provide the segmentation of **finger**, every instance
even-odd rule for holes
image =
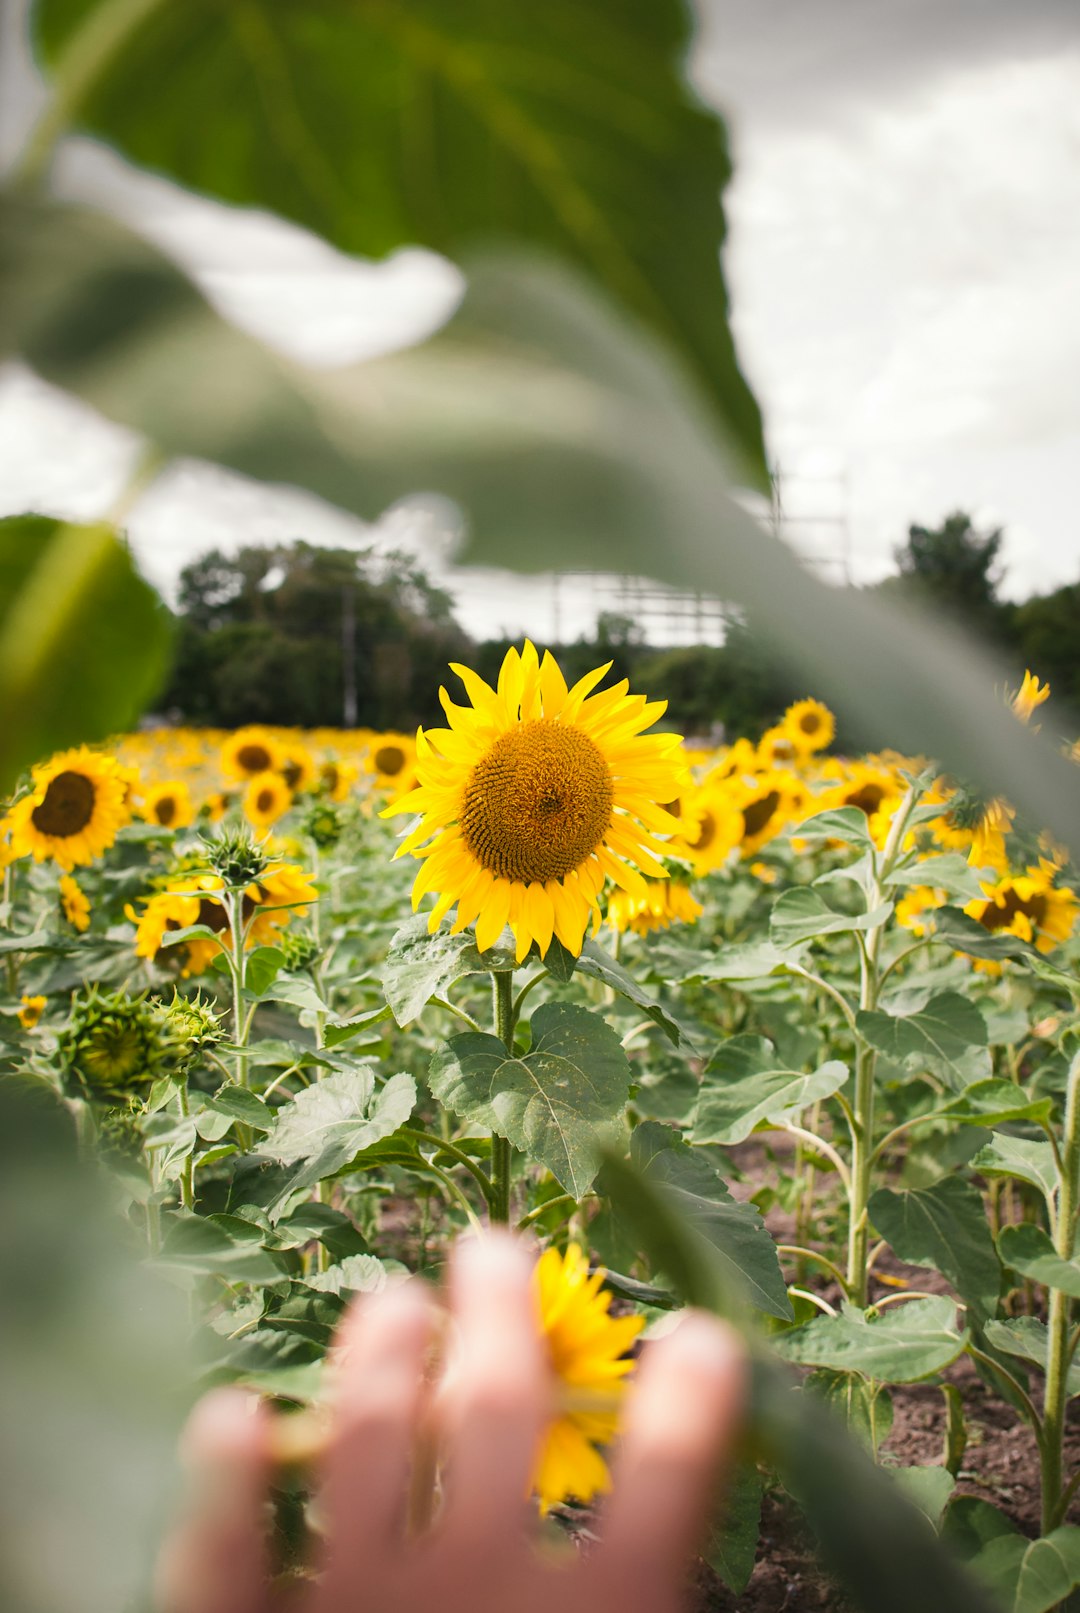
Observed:
[[[458,1337],[455,1364],[447,1392],[448,1498],[444,1521],[444,1540],[464,1549],[481,1534],[488,1542],[512,1541],[528,1514],[527,1499],[538,1446],[551,1395],[550,1373],[539,1330],[530,1254],[507,1235],[490,1235],[460,1244],[452,1265],[451,1296]]]
[[[400,1533],[419,1413],[424,1394],[423,1369],[438,1317],[434,1301],[423,1283],[416,1281],[356,1303],[346,1317],[338,1341],[339,1382],[334,1408],[334,1433],[322,1465],[321,1509],[328,1543],[323,1602],[329,1607],[351,1608],[361,1602],[363,1587],[400,1546]]]
[[[191,1505],[189,1515],[166,1545],[157,1572],[158,1605],[167,1613],[255,1613],[261,1607],[268,1576],[265,1535],[268,1469],[267,1413],[256,1399],[237,1390],[221,1389],[206,1396],[193,1411],[182,1440],[182,1454],[191,1474]]]
[[[671,1334],[648,1349],[627,1412],[624,1434],[614,1467],[613,1492],[602,1542],[590,1565],[601,1583],[595,1594],[599,1605],[615,1604],[616,1587],[634,1598],[633,1605],[667,1607],[675,1600],[688,1557],[697,1542],[717,1485],[729,1465],[731,1450],[744,1407],[749,1375],[744,1350],[738,1337],[729,1327],[702,1313],[690,1313]]]

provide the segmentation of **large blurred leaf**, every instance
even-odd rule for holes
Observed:
[[[219,0],[149,5],[144,1],[131,34],[118,46],[81,105],[81,122],[137,161],[229,202],[261,206],[306,225],[345,250],[374,258],[419,243],[459,260],[479,243],[512,240],[572,262],[671,344],[711,401],[753,481],[768,485],[760,416],[734,357],[720,257],[725,228],[720,195],[730,175],[724,127],[690,92],[681,69],[690,38],[684,0],[553,0],[541,6],[471,0],[263,0],[223,8]],[[78,32],[106,9],[107,0],[37,0],[38,32],[50,62],[79,51]]]
[[[127,548],[108,525],[75,526],[35,514],[0,519],[0,706],[4,714],[0,735],[0,792],[9,789],[22,768],[66,746],[99,739],[132,725],[160,686],[165,673],[170,636],[167,612],[152,589],[137,574]]]
[[[617,1035],[597,1014],[578,1006],[551,1002],[538,1008],[531,1021],[532,1045],[528,1054],[514,1058],[495,1035],[469,1033],[454,1037],[434,1054],[429,1079],[432,1093],[458,1116],[494,1130],[548,1168],[565,1189],[578,1198],[587,1190],[595,1176],[599,1143],[606,1126],[624,1110],[629,1090],[630,1066]]]
[[[565,274],[534,264],[476,264],[462,309],[429,343],[369,364],[315,373],[283,361],[224,324],[161,256],[118,226],[79,209],[7,201],[0,219],[0,348],[17,348],[39,372],[174,452],[215,459],[258,478],[294,481],[368,517],[408,490],[435,489],[458,501],[469,517],[468,562],[531,570],[596,568],[638,573],[742,602],[810,686],[861,722],[869,739],[914,754],[935,755],[954,773],[1008,795],[1066,843],[1080,848],[1080,802],[1075,769],[1048,739],[1020,724],[1000,700],[1001,670],[957,632],[866,593],[825,587],[733,500],[713,424],[660,349]]]

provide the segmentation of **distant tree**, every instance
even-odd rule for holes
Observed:
[[[882,591],[927,604],[981,632],[1001,636],[1004,626],[1004,611],[997,598],[1002,576],[999,556],[1004,536],[1002,528],[980,533],[967,513],[958,511],[947,516],[939,528],[911,524],[906,543],[893,552],[899,573],[880,585]]]
[[[1050,683],[1054,696],[1067,702],[1080,713],[1080,581],[1062,587],[1046,595],[1037,595],[1012,608],[1010,614],[1011,633],[1024,664]]]

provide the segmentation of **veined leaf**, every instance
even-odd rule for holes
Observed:
[[[1065,1260],[1057,1252],[1051,1240],[1043,1228],[1030,1223],[1006,1225],[998,1237],[998,1250],[1004,1264],[1034,1281],[1060,1290],[1074,1298],[1080,1299],[1080,1259]]]
[[[981,1323],[994,1314],[1000,1294],[1001,1273],[981,1193],[971,1184],[956,1176],[947,1176],[927,1189],[907,1190],[880,1189],[871,1196],[868,1207],[870,1221],[901,1261],[941,1271]]]
[[[738,1035],[721,1044],[707,1066],[698,1099],[693,1128],[694,1143],[736,1143],[747,1137],[760,1122],[798,1111],[837,1092],[846,1082],[849,1075],[848,1067],[839,1061],[829,1061],[810,1074],[782,1068],[773,1045],[762,1036]]]
[[[988,1038],[986,1024],[975,1004],[957,992],[949,991],[936,994],[919,1011],[905,1015],[895,1015],[880,1011],[859,1010],[856,1016],[856,1029],[872,1046],[898,1062],[908,1058],[916,1058],[926,1063],[937,1073],[948,1079],[955,1063],[973,1047],[986,1047]]]
[[[890,903],[883,904],[872,912],[850,915],[832,909],[816,889],[808,885],[786,891],[774,904],[770,922],[771,939],[776,946],[786,948],[830,934],[867,930],[881,925],[893,910]]]
[[[452,935],[445,928],[429,935],[426,914],[420,914],[409,920],[393,937],[382,971],[382,985],[389,1006],[398,1024],[403,1026],[415,1019],[432,996],[441,995],[457,980],[473,974],[486,974],[499,969],[511,969],[514,965],[514,952],[497,945],[481,955],[470,932]]]
[[[995,1348],[1005,1353],[1030,1362],[1046,1373],[1049,1352],[1049,1337],[1046,1324],[1033,1317],[1021,1316],[1002,1321],[993,1321],[986,1326],[986,1338]],[[1066,1390],[1070,1397],[1080,1394],[1080,1361],[1073,1360],[1069,1368],[1066,1379]]]
[[[258,1155],[296,1167],[276,1205],[279,1209],[290,1196],[341,1170],[360,1154],[391,1134],[409,1118],[416,1101],[415,1080],[405,1072],[393,1075],[382,1087],[377,1087],[372,1069],[366,1068],[335,1072],[299,1092],[279,1113],[274,1128],[255,1151]]]
[[[956,1331],[956,1304],[946,1296],[902,1302],[875,1316],[847,1305],[835,1316],[819,1315],[800,1327],[777,1336],[775,1346],[784,1359],[801,1364],[857,1372],[888,1383],[913,1383],[944,1369],[962,1353],[968,1334]]]

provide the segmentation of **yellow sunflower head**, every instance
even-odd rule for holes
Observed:
[[[417,741],[414,736],[394,731],[371,734],[366,761],[368,771],[373,774],[376,788],[389,791],[396,797],[413,788],[416,780]]]
[[[740,777],[729,782],[732,798],[742,816],[743,829],[741,847],[743,857],[752,857],[762,847],[775,838],[788,823],[797,821],[804,816],[810,797],[805,785],[792,773],[786,770],[772,770],[751,778]]]
[[[804,699],[793,704],[785,712],[781,725],[801,754],[813,753],[826,748],[832,741],[835,735],[835,720],[831,711],[822,702],[812,699]]]
[[[72,875],[62,874],[59,880],[59,893],[62,910],[67,921],[79,932],[84,932],[89,928],[90,922],[91,905],[80,885]]]
[[[22,994],[17,1017],[24,1029],[30,1030],[35,1028],[39,1022],[47,1003],[46,997],[42,995],[32,995]]]
[[[356,764],[333,758],[328,758],[322,762],[319,773],[319,790],[334,803],[340,803],[346,800],[359,775],[359,769]]]
[[[263,773],[279,771],[282,763],[282,749],[276,737],[262,726],[250,725],[237,730],[226,738],[221,747],[220,758],[222,770],[229,777],[242,781]]]
[[[84,747],[61,753],[32,771],[32,789],[10,808],[11,845],[14,856],[32,855],[38,862],[52,857],[63,870],[92,863],[112,845],[120,828],[129,820],[130,812],[125,800],[125,786],[112,761]]]
[[[757,770],[766,771],[778,768],[788,768],[798,765],[807,753],[799,747],[796,739],[785,725],[777,725],[765,731],[757,747]]]
[[[303,916],[309,904],[319,899],[317,888],[297,864],[270,864],[255,884],[248,887],[244,900],[253,904],[247,939],[248,946],[272,943],[280,930],[287,926],[293,918]]]
[[[599,895],[608,879],[634,894],[645,894],[645,876],[668,877],[658,858],[669,849],[656,835],[675,835],[680,824],[660,803],[676,799],[688,782],[677,735],[647,734],[666,707],[629,693],[625,682],[593,694],[609,667],[597,668],[569,689],[555,660],[526,642],[523,651],[508,650],[494,690],[470,669],[454,665],[471,703],[461,707],[440,691],[449,726],[417,734],[416,787],[384,810],[421,814],[395,855],[412,854],[424,860],[412,890],[414,908],[429,890],[438,894],[428,922],[432,932],[455,903],[454,933],[475,922],[478,949],[487,950],[509,923],[521,962],[534,941],[545,956],[554,934],[576,956],[590,921],[600,925]]]
[[[963,910],[991,933],[1004,931],[1032,944],[1044,954],[1071,936],[1080,908],[1080,903],[1071,888],[1055,886],[1052,866],[1029,867],[1024,875],[1006,875],[994,883],[982,885],[986,899],[969,902]]]
[[[744,836],[744,821],[742,813],[734,801],[732,786],[726,781],[709,779],[703,784],[685,791],[680,803],[680,833],[671,848],[673,854],[690,862],[695,877],[699,878],[720,867]]]
[[[1012,711],[1026,724],[1036,708],[1048,699],[1051,692],[1049,684],[1040,685],[1037,675],[1026,669],[1020,689],[1016,691],[1011,700]]]
[[[611,1317],[609,1295],[601,1291],[605,1273],[601,1268],[590,1275],[587,1258],[579,1246],[571,1243],[564,1254],[552,1248],[542,1254],[534,1270],[534,1288],[542,1332],[562,1398],[562,1413],[546,1428],[532,1480],[542,1512],[570,1497],[586,1502],[610,1489],[610,1475],[600,1448],[611,1443],[618,1430],[620,1408],[634,1364],[627,1354],[643,1327],[643,1317]]]
[[[167,829],[180,829],[192,824],[195,813],[188,784],[181,780],[171,780],[146,788],[139,811],[143,819]]]
[[[315,759],[308,748],[299,739],[289,738],[281,742],[281,758],[279,770],[291,794],[309,793],[315,787],[318,775]]]
[[[642,897],[617,889],[609,896],[607,910],[608,921],[620,933],[629,930],[642,935],[667,928],[673,923],[694,923],[704,910],[694,897],[686,884],[674,879],[661,882],[648,880],[646,895]]]
[[[265,772],[252,778],[244,793],[243,804],[244,812],[250,823],[257,829],[267,830],[290,809],[293,799],[292,793],[283,777],[279,773]]]

